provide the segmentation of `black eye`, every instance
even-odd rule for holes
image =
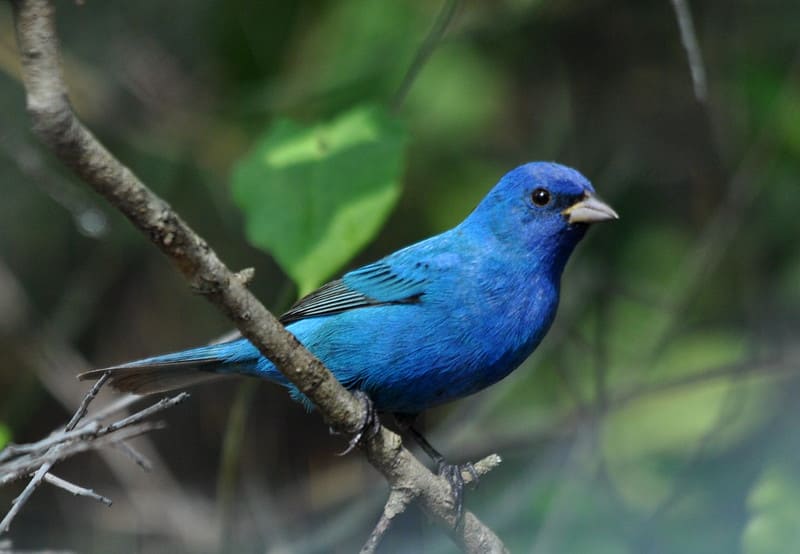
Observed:
[[[534,204],[541,207],[546,206],[550,201],[551,197],[550,192],[543,188],[536,188],[532,193],[531,198]]]

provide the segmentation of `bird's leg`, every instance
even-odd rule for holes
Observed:
[[[355,390],[351,393],[364,404],[364,408],[362,415],[362,419],[357,430],[350,439],[348,443],[348,447],[338,455],[343,456],[349,453],[361,442],[363,438],[371,438],[379,432],[381,424],[373,403],[367,394],[359,390]]]
[[[453,504],[456,515],[456,526],[460,527],[463,523],[463,499],[465,482],[461,472],[466,471],[471,474],[473,483],[478,483],[479,477],[472,463],[468,462],[463,464],[449,464],[441,453],[437,451],[413,425],[414,416],[402,414],[395,414],[395,419],[400,427],[406,430],[409,436],[420,446],[436,465],[438,474],[445,478],[450,485],[453,497]]]

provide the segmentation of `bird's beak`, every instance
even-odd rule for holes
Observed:
[[[611,220],[615,220],[619,218],[618,214],[607,204],[595,196],[587,193],[582,200],[565,209],[562,213],[567,219],[570,224],[577,223],[593,223]]]

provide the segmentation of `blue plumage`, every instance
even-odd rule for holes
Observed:
[[[558,164],[540,162],[523,165],[506,174],[462,223],[443,233],[400,250],[376,262],[350,272],[297,302],[281,320],[309,350],[319,357],[346,387],[366,392],[380,411],[410,414],[476,392],[502,379],[521,363],[541,341],[554,319],[558,302],[561,275],[568,258],[590,223],[617,218],[613,210],[596,198],[593,187],[580,173]],[[245,338],[111,367],[111,384],[120,389],[143,393],[161,391],[225,375],[245,374],[281,383],[299,397],[297,391]],[[84,377],[97,376],[102,370],[83,373]]]

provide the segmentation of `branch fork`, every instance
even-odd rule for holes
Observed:
[[[189,397],[188,393],[181,393],[171,398],[163,399],[152,405],[133,414],[104,426],[99,423],[101,419],[113,415],[114,411],[102,410],[81,425],[82,420],[86,417],[89,404],[93,401],[108,378],[107,372],[91,388],[70,420],[63,429],[36,443],[24,445],[9,445],[0,452],[0,485],[32,475],[31,479],[25,488],[12,502],[12,507],[0,523],[0,534],[8,532],[12,522],[40,484],[46,482],[72,494],[94,499],[110,507],[111,500],[96,493],[92,490],[70,482],[49,472],[56,463],[82,451],[99,448],[109,444],[131,449],[124,441],[138,435],[165,426],[158,422],[144,422],[146,418],[175,405]],[[127,403],[116,403],[118,411],[127,407]],[[149,463],[139,454],[144,468]]]

